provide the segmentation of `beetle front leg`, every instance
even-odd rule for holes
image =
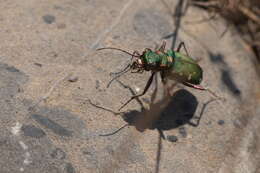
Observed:
[[[119,111],[134,99],[144,95],[147,91],[151,85],[151,84],[153,80],[153,78],[156,72],[152,72],[152,74],[149,79],[147,83],[146,84],[144,91],[140,94],[132,96],[128,101],[119,108]]]
[[[165,42],[164,40],[161,46],[158,51],[163,52],[165,51],[166,44],[166,40]]]
[[[132,64],[128,64],[125,68],[118,72],[111,72],[110,75],[119,75],[123,72],[127,70],[126,69]],[[134,51],[133,53],[133,57],[132,55],[131,60],[136,56],[140,56],[140,55],[138,51]]]

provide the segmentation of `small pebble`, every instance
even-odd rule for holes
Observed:
[[[178,140],[177,136],[172,135],[168,135],[170,136],[167,136],[167,140],[171,142],[177,142]]]
[[[96,81],[96,85],[95,88],[98,89],[100,88],[100,83],[97,79]]]
[[[223,120],[219,120],[218,123],[220,125],[224,125],[225,121]]]
[[[33,64],[39,67],[42,67],[42,64],[38,63],[35,63]]]
[[[185,127],[180,127],[179,130],[179,132],[183,138],[186,138],[187,136],[187,132]]]
[[[78,81],[78,77],[76,76],[72,76],[67,80],[70,82],[74,82]]]
[[[46,15],[42,17],[45,23],[50,24],[54,22],[55,20],[55,16],[51,15]]]

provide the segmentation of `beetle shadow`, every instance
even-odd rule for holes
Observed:
[[[117,133],[122,129],[127,126],[134,126],[139,132],[143,132],[147,129],[158,130],[159,134],[158,138],[158,144],[156,158],[155,172],[157,173],[159,172],[161,156],[162,139],[166,139],[164,135],[163,131],[172,129],[177,128],[186,124],[196,127],[199,126],[200,121],[207,105],[214,100],[211,100],[204,104],[202,108],[199,116],[194,116],[198,106],[198,101],[192,93],[187,90],[183,89],[178,90],[171,96],[165,96],[160,100],[154,103],[158,88],[157,81],[156,86],[153,92],[151,99],[150,108],[146,109],[140,102],[139,98],[136,99],[139,103],[142,109],[139,111],[135,110],[131,110],[126,112],[116,112],[110,109],[99,106],[90,102],[91,105],[97,108],[107,111],[116,115],[120,115],[127,124],[115,131],[101,136],[108,136],[113,135]],[[132,88],[124,84],[118,80],[116,80],[120,85],[129,90],[133,94],[135,94]]]
[[[177,128],[186,124],[196,127],[198,126],[203,113],[203,107],[199,117],[194,117],[198,105],[198,101],[196,97],[189,91],[184,89],[177,90],[172,96],[164,97],[155,103],[151,101],[149,109],[145,108],[143,104],[138,97],[136,100],[141,106],[141,110],[133,110],[121,112],[116,112],[111,109],[92,103],[89,99],[89,103],[93,106],[99,109],[102,109],[111,113],[115,115],[120,115],[127,124],[129,126],[134,126],[138,131],[142,132],[147,129],[152,129],[152,130],[156,129],[160,131],[169,130]],[[116,80],[120,85],[127,89],[134,95],[135,93],[132,88],[124,84],[120,81]],[[157,84],[152,96],[153,98],[157,93]],[[196,122],[191,121],[192,119],[196,119]],[[208,104],[207,102],[204,106]]]
[[[129,125],[135,126],[137,130],[142,132],[146,129],[156,129],[164,131],[165,130],[169,130],[177,128],[186,124],[188,124],[196,127],[200,122],[194,123],[190,120],[192,120],[195,114],[198,105],[198,101],[194,95],[188,91],[184,89],[179,89],[181,90],[176,91],[162,110],[158,111],[152,109],[148,110],[144,109],[144,110],[140,112],[135,110],[130,111],[123,114],[122,117]],[[164,104],[164,100],[161,100],[152,107],[158,106],[156,107],[163,106],[159,104]],[[196,118],[199,120],[201,118]]]

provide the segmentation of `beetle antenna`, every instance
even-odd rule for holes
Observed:
[[[111,133],[105,134],[101,134],[98,136],[110,136],[115,134],[122,130],[124,128],[128,126],[130,124],[125,124],[125,125],[121,127],[115,131]]]
[[[109,87],[113,81],[121,76],[131,70],[132,69],[128,67],[130,67],[130,64],[122,71],[115,74],[119,74],[118,75],[111,79],[108,84],[107,87],[108,89]],[[128,70],[128,68],[129,68],[129,69]]]
[[[132,64],[128,64],[124,69],[118,72],[111,72],[110,75],[119,75],[127,70],[127,67],[128,69],[131,65]]]
[[[104,48],[100,48],[96,50],[98,51],[106,49],[111,49],[120,51],[132,56],[133,57],[140,57],[138,54],[138,56],[124,50],[117,48],[110,47],[106,47]]]

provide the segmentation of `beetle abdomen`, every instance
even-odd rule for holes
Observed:
[[[173,52],[174,54],[174,62],[171,68],[166,76],[168,76],[168,78],[175,80],[179,82],[186,82],[197,85],[201,83],[203,76],[203,72],[201,68],[196,62],[196,61],[189,57],[185,55],[181,54],[177,52]]]

